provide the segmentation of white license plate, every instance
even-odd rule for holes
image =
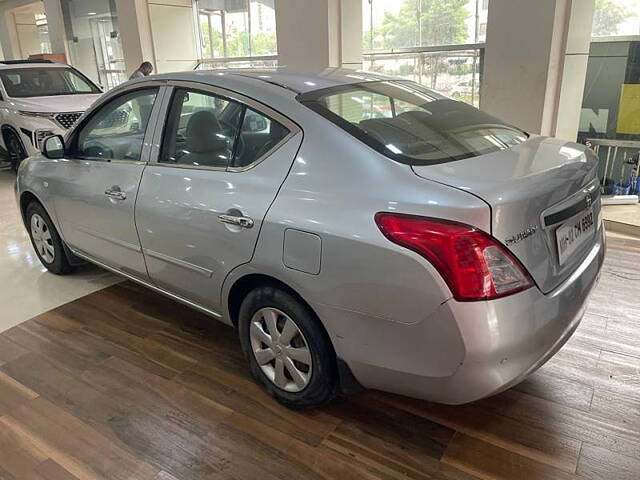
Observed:
[[[559,264],[563,265],[572,254],[594,234],[595,230],[595,217],[592,209],[588,209],[574,216],[559,227],[556,231],[556,238],[559,260]]]

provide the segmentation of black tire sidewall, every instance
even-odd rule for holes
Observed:
[[[316,407],[329,401],[336,396],[338,383],[335,353],[324,329],[320,326],[319,321],[313,312],[293,295],[285,290],[276,287],[266,286],[255,289],[248,294],[240,306],[238,325],[241,344],[245,356],[249,363],[252,375],[261,383],[268,392],[284,405],[290,408],[299,409]],[[301,392],[288,392],[279,388],[270,381],[262,371],[255,358],[251,347],[249,329],[251,320],[256,311],[265,307],[273,307],[287,314],[296,324],[303,334],[310,350],[313,364],[310,383]]]
[[[26,152],[22,143],[20,139],[15,132],[11,131],[5,134],[5,141],[7,149],[7,153],[12,169],[17,170],[21,162],[26,156]],[[11,145],[15,142],[21,151],[14,151],[14,147]],[[12,158],[12,153],[19,158]]]
[[[31,202],[26,209],[26,225],[32,245],[41,263],[51,272],[57,274],[62,274],[70,272],[72,268],[67,260],[62,241],[53,223],[43,207],[38,202]],[[46,224],[50,232],[54,249],[54,261],[48,264],[41,256],[34,242],[31,231],[31,219],[34,214],[38,214]]]

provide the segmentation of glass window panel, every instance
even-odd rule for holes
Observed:
[[[527,134],[473,107],[451,100],[412,82],[402,81],[378,81],[330,88],[301,95],[300,101],[380,152],[406,163],[418,165],[426,165],[473,157],[506,149],[523,142],[527,138]],[[395,109],[396,103],[401,107],[401,112]]]
[[[40,68],[31,68],[15,69],[4,71],[0,71],[0,78],[7,92],[10,97],[30,97],[64,95],[68,95],[88,93],[99,93],[97,87],[91,84],[80,76],[76,71],[69,68],[51,67],[42,67]]]
[[[227,50],[226,57],[242,57],[250,55],[248,17],[248,12],[245,5],[235,10],[230,10],[226,11],[224,16],[225,28],[225,37]]]
[[[107,0],[80,1],[60,0],[68,36],[67,40],[72,64],[94,81],[109,89],[127,80],[116,11],[114,2]]]
[[[489,0],[363,0],[363,43],[365,51],[387,51],[397,48],[467,44],[484,42],[486,37],[486,27],[481,29],[480,25],[487,23]]]
[[[80,131],[77,137],[76,155],[88,158],[100,158],[122,160],[139,160],[141,155],[143,140],[156,96],[158,89],[146,89],[132,92],[114,99],[98,110]]]
[[[592,37],[625,36],[640,35],[640,2],[637,0],[596,0],[592,29]]]
[[[162,150],[159,162],[194,166],[225,168],[229,165],[233,152],[233,147],[239,126],[239,121],[242,105],[211,94],[182,89],[178,89],[173,97],[171,107],[164,134]]]
[[[275,0],[196,0],[199,14],[199,27],[202,59],[208,61],[216,59],[223,61],[232,61],[236,57],[275,56],[277,52],[275,11]],[[201,64],[201,68],[211,68]]]
[[[251,55],[273,55],[277,53],[276,34],[276,24],[275,17],[274,0],[250,0],[250,6],[251,28]]]
[[[391,55],[365,55],[363,65],[365,70],[397,76],[414,81],[458,100],[477,106],[479,105],[480,80],[480,50],[460,50],[462,51],[439,52],[431,52]]]
[[[288,134],[289,130],[278,122],[254,110],[247,108],[245,113],[233,163],[233,167],[245,167],[250,165],[264,156],[277,146]]]

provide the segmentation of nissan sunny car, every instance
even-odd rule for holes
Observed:
[[[236,327],[253,376],[278,400],[292,408],[316,406],[357,387],[373,388],[450,404],[470,402],[514,386],[549,359],[577,329],[590,293],[598,279],[605,252],[595,155],[582,145],[528,134],[479,110],[402,79],[352,71],[309,73],[284,69],[194,72],[160,75],[130,82],[105,94],[66,135],[46,138],[42,153],[23,162],[17,176],[17,200],[37,254],[45,267],[56,274],[70,273],[76,265],[88,260]]]

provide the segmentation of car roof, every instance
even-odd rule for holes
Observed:
[[[71,68],[70,65],[62,63],[41,61],[27,61],[19,62],[5,61],[7,62],[0,61],[0,70],[22,69],[29,68]]]
[[[334,68],[316,71],[293,69],[286,67],[275,67],[277,68],[245,69],[217,69],[157,75],[153,76],[157,78],[188,80],[215,85],[219,84],[222,76],[240,79],[245,78],[277,86],[293,92],[297,94],[342,85],[360,83],[370,81],[393,80],[393,77],[375,73],[348,69]]]

